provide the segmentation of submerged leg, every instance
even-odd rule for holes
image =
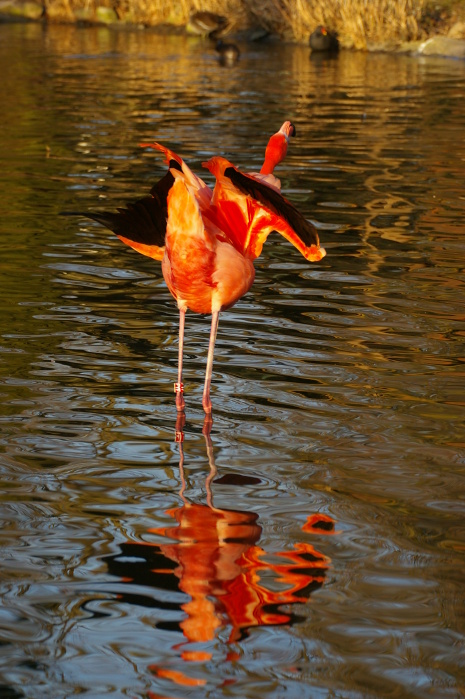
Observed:
[[[185,406],[183,394],[184,387],[182,381],[183,357],[184,332],[185,320],[185,310],[180,309],[179,326],[179,338],[178,361],[178,379],[174,386],[174,391],[176,395],[176,407],[178,411],[183,411]]]
[[[217,311],[212,314],[211,330],[207,360],[205,384],[202,403],[205,413],[211,413],[212,407],[210,397],[210,390],[212,374],[214,351],[219,318],[219,312]]]

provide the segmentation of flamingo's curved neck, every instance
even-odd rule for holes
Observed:
[[[294,126],[288,121],[282,125],[281,129],[270,138],[265,153],[265,159],[262,167],[259,173],[267,175],[273,174],[274,168],[286,157],[289,136],[294,134]]]

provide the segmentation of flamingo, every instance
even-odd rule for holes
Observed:
[[[211,314],[212,318],[202,403],[206,416],[211,415],[212,406],[210,396],[214,351],[220,312],[233,306],[252,286],[255,274],[253,260],[260,255],[264,243],[270,232],[276,231],[285,237],[308,261],[319,261],[327,254],[320,245],[316,228],[280,194],[281,184],[274,174],[274,169],[286,156],[289,138],[295,135],[295,126],[286,120],[277,133],[271,136],[266,148],[264,162],[259,173],[244,174],[224,157],[216,156],[201,164],[217,178],[213,191],[203,180],[193,173],[180,156],[159,143],[142,143],[140,147],[150,147],[164,154],[169,171],[153,187],[149,195],[114,212],[90,212],[85,215],[113,231],[119,239],[142,254],[161,261],[164,279],[179,308],[178,374],[174,387],[177,411],[182,412],[185,407],[182,378],[185,317],[187,309],[200,314]]]

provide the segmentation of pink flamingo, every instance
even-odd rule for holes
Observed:
[[[255,274],[253,260],[260,255],[264,243],[270,232],[277,231],[296,247],[308,261],[320,261],[326,253],[320,245],[316,229],[280,193],[280,182],[273,174],[275,168],[285,157],[290,137],[295,135],[295,128],[289,120],[269,139],[260,173],[244,174],[223,157],[217,156],[202,164],[217,178],[213,192],[199,177],[195,175],[178,155],[158,143],[140,144],[163,152],[169,169],[162,179],[153,186],[149,195],[112,213],[90,213],[86,215],[112,230],[122,241],[143,254],[161,261],[164,279],[179,308],[179,339],[178,377],[174,386],[177,410],[182,411],[185,407],[182,378],[185,317],[187,308],[196,313],[212,314],[212,320],[202,404],[207,416],[211,413],[210,391],[215,343],[220,312],[229,308],[251,288]]]

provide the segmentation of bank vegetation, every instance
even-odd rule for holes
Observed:
[[[239,36],[247,32],[254,37],[268,33],[289,41],[304,42],[315,27],[321,24],[336,32],[343,47],[363,49],[424,39],[435,33],[447,33],[451,25],[465,22],[465,0],[365,0],[0,0],[0,17],[13,16],[52,22],[102,23],[121,27],[135,25],[179,32],[189,30],[189,19],[195,12],[208,11],[226,17],[228,21],[228,33]]]

